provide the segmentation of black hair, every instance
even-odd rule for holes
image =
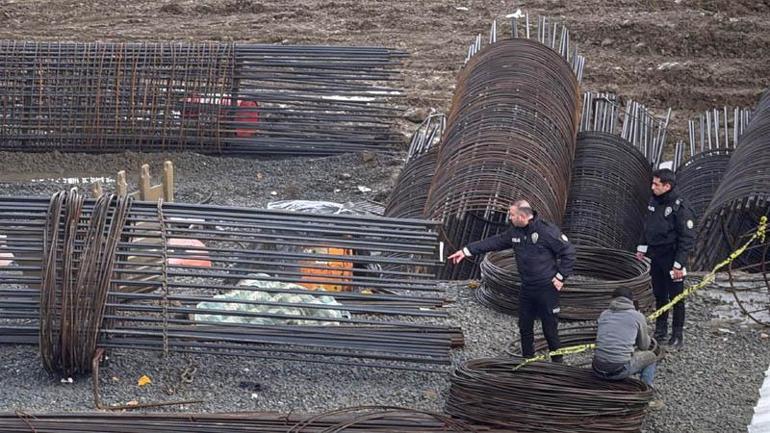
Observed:
[[[633,295],[633,293],[631,289],[627,287],[617,287],[613,292],[612,296],[613,298],[618,297],[623,297],[628,298],[628,299],[633,301],[634,300]]]
[[[672,170],[668,169],[657,169],[652,174],[653,178],[655,177],[659,178],[661,183],[668,184],[670,185],[672,189],[675,187],[676,181],[676,175]]]

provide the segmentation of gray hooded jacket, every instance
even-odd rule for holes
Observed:
[[[651,342],[647,328],[646,320],[643,314],[635,310],[633,302],[625,297],[617,297],[612,299],[608,309],[602,312],[598,320],[598,327],[596,343],[595,360],[599,365],[616,365],[625,363],[631,360],[635,348],[639,350],[648,350]]]

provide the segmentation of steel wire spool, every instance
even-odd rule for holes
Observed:
[[[0,197],[0,315],[5,319],[0,327],[0,343],[38,344],[38,331],[46,367],[67,373],[82,373],[95,348],[209,353],[399,369],[438,371],[450,363],[449,350],[463,344],[462,331],[446,323],[445,292],[436,286],[432,270],[438,263],[438,235],[435,222],[352,215],[327,215],[206,205],[133,202],[122,226],[117,218],[124,213],[100,206],[101,201],[80,199],[63,203],[59,194],[52,198]],[[106,237],[86,235],[90,224],[104,228]],[[50,361],[50,354],[66,353],[66,362]],[[62,228],[55,223],[66,217],[67,226]],[[92,301],[77,301],[84,296]]]
[[[627,287],[631,289],[642,311],[651,311],[654,301],[650,288],[649,263],[637,261],[631,252],[597,247],[578,246],[574,275],[568,279],[564,287],[559,294],[561,312],[559,314],[560,319],[575,320],[595,320],[603,310],[607,308],[613,292],[617,287]],[[511,250],[487,253],[481,264],[482,284],[474,293],[479,302],[498,311],[517,316],[520,286],[515,260]]]
[[[59,151],[63,152],[188,151],[210,154],[265,155],[327,155],[365,150],[392,151],[403,143],[391,125],[401,112],[393,102],[400,98],[398,66],[406,53],[384,48],[366,47],[296,46],[223,43],[92,43],[0,41],[0,119],[0,150],[30,152]]]
[[[578,133],[576,152],[569,198],[562,228],[573,244],[627,250],[633,250],[637,243],[644,224],[644,217],[649,196],[650,165],[644,156],[618,135],[602,132],[591,131]]]
[[[699,269],[710,269],[739,246],[741,235],[755,229],[761,216],[770,215],[770,91],[765,91],[751,117],[750,122],[740,137],[720,183],[702,218],[695,251],[699,252],[694,261],[694,268]],[[769,258],[758,249],[737,258],[735,265],[740,267],[754,263],[766,262]]]
[[[426,217],[444,221],[444,236],[451,248],[458,249],[470,242],[496,233],[504,228],[509,205],[516,199],[527,199],[542,217],[557,224],[561,222],[566,203],[577,128],[578,98],[578,79],[574,71],[581,58],[574,53],[571,57],[555,48],[556,30],[552,37],[545,37],[538,31],[538,39],[515,38],[498,41],[494,36],[491,44],[474,52],[459,75],[451,109],[426,207]],[[445,267],[442,277],[452,279],[467,278],[479,274],[474,262],[470,260],[457,265]],[[567,39],[563,28],[561,41]]]
[[[445,411],[454,417],[523,433],[532,432],[640,432],[648,403],[653,399],[653,389],[638,380],[607,381],[597,378],[590,370],[547,362],[536,362],[513,371],[524,358],[515,357],[503,359],[478,359],[467,361],[454,371]]]

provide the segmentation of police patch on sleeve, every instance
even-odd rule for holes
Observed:
[[[562,234],[561,235],[561,240],[565,242],[568,242],[568,237],[566,235]]]
[[[533,232],[531,236],[532,242],[533,244],[537,243],[539,236],[537,232]]]
[[[672,213],[672,209],[669,205],[668,207],[666,207],[664,212],[664,216],[667,217]]]
[[[687,220],[686,225],[688,229],[693,229],[694,225],[694,224],[693,220],[689,219],[691,220]]]

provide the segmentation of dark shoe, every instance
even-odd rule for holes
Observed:
[[[676,350],[680,350],[683,348],[684,344],[683,339],[683,335],[681,332],[677,332],[675,331],[672,336],[670,340],[668,341],[668,345],[672,348]]]

